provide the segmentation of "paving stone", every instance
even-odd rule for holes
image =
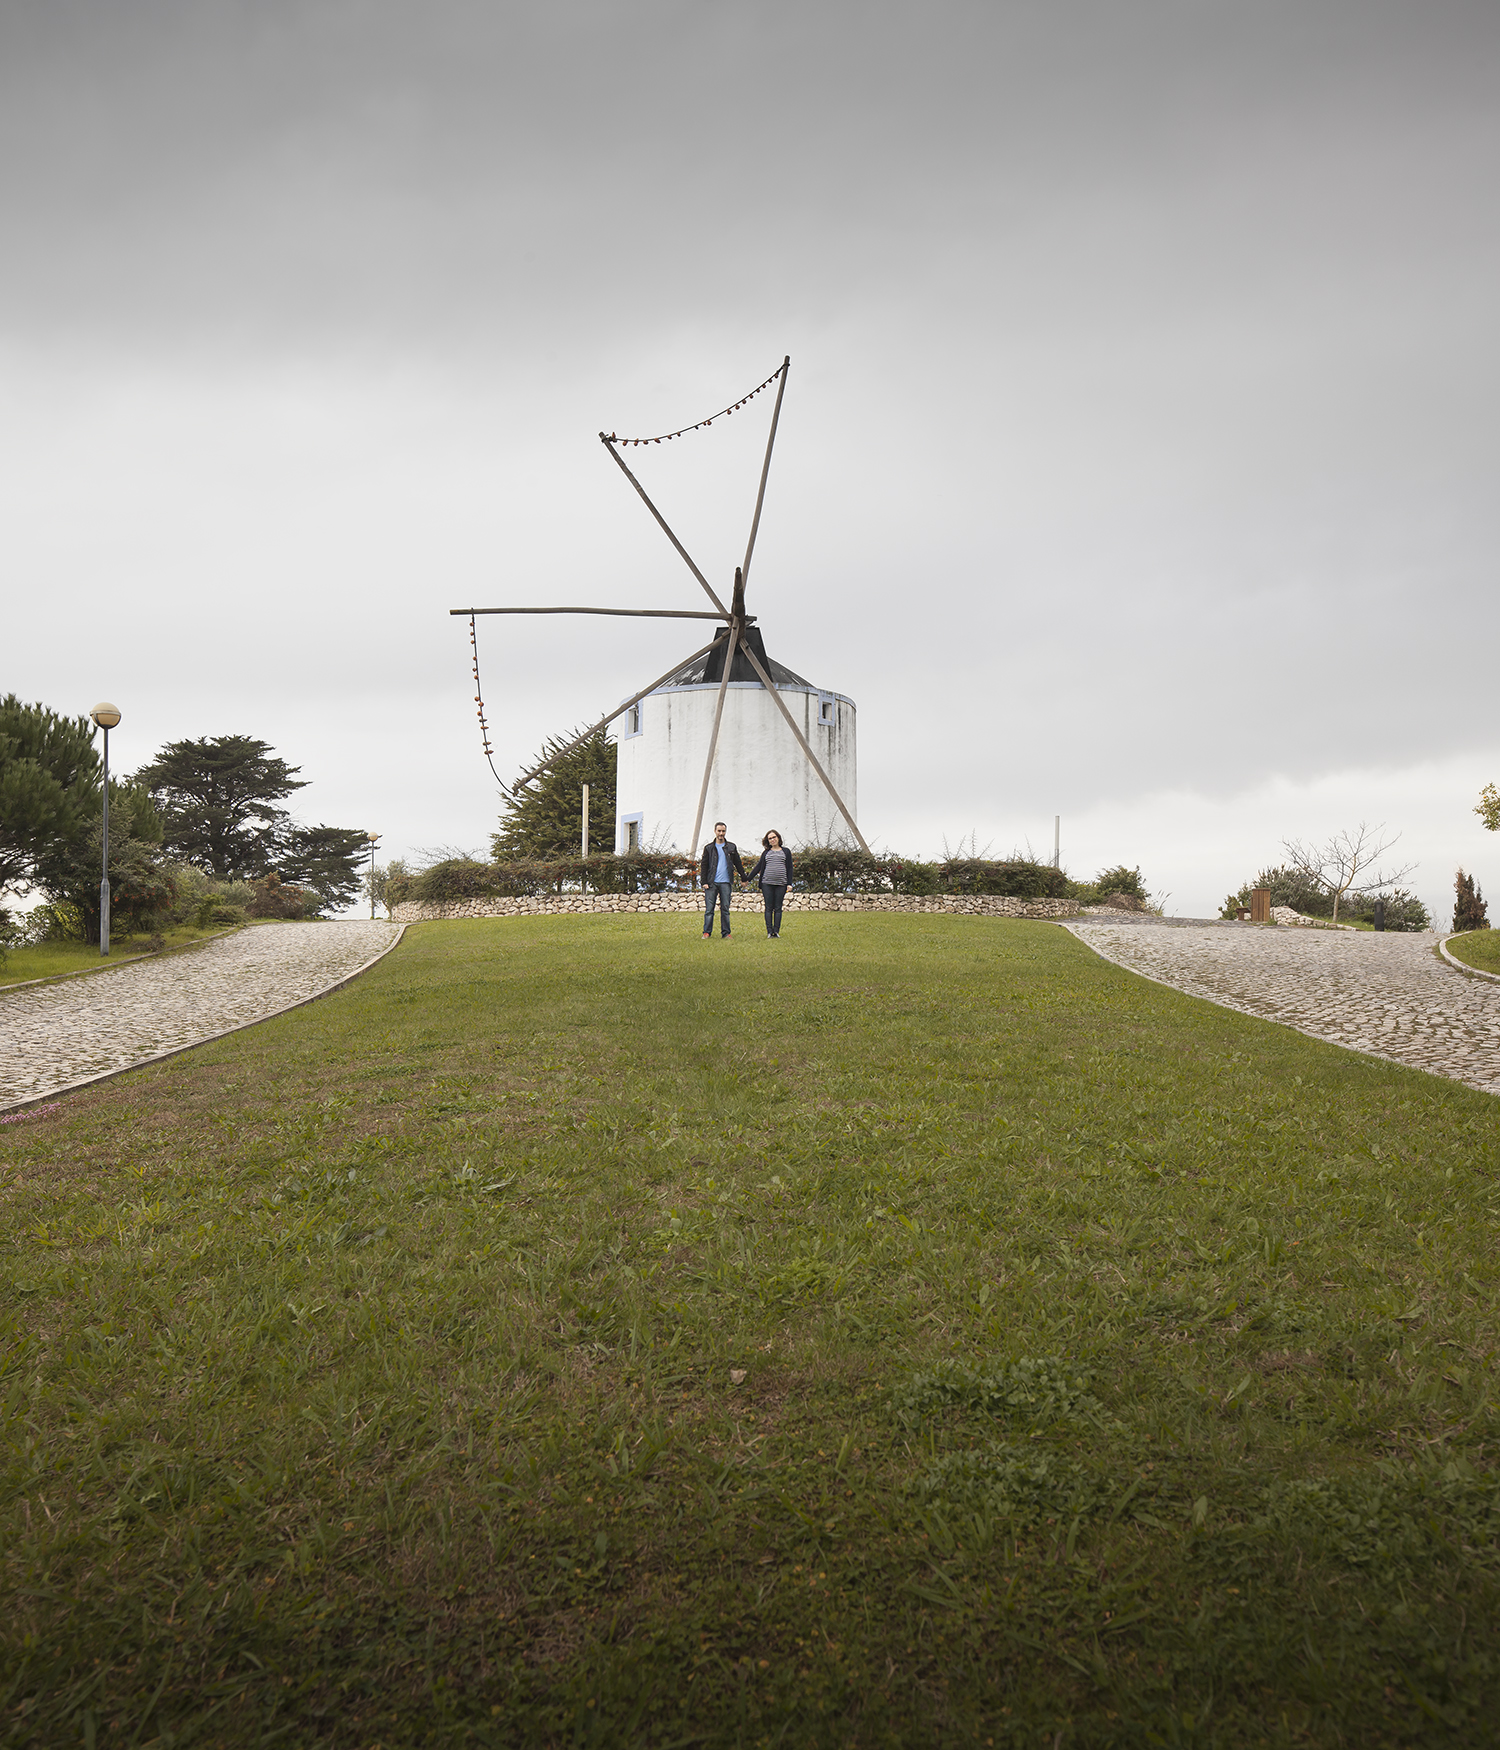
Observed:
[[[1187,993],[1255,1017],[1282,1022],[1312,1037],[1458,1080],[1500,1094],[1500,985],[1464,976],[1434,953],[1437,936],[1428,932],[1406,934],[1222,924],[1207,920],[1107,922],[1092,916],[1064,925],[1106,959]]]
[[[192,951],[141,961],[85,977],[0,994],[0,1107],[38,1098],[96,1075],[115,1071],[264,1018],[353,974],[392,943],[400,926],[382,921],[261,924]]]

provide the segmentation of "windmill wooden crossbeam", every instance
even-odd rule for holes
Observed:
[[[775,373],[739,402],[690,427],[649,439],[625,439],[600,431],[600,439],[711,602],[712,609],[626,608],[570,606],[455,608],[449,614],[470,619],[478,686],[476,618],[483,615],[546,615],[557,614],[713,620],[722,627],[711,642],[675,664],[665,674],[611,710],[519,778],[517,786],[533,781],[563,756],[705,658],[704,678],[719,682],[690,843],[696,853],[719,742],[728,688],[743,658],[791,732],[807,762],[863,850],[870,849],[853,815],[800,725],[796,722],[771,674],[755,616],[746,612],[745,599],[764,503],[769,472],[790,365],[789,356]],[[621,455],[621,447],[666,443],[731,415],[775,382],[776,395],[743,562],[736,568],[730,604],[726,606]],[[483,700],[475,693],[483,727]],[[490,752],[486,730],[485,751]]]

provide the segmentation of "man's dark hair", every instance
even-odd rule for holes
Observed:
[[[723,821],[716,821],[712,830],[717,831],[719,827],[723,826],[727,829],[727,823]]]

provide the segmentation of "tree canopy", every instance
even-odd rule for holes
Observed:
[[[365,831],[320,825],[312,828],[295,827],[283,834],[276,867],[283,882],[312,889],[329,906],[345,905],[363,889],[370,845]]]
[[[492,853],[496,862],[576,853],[580,849],[582,784],[590,785],[591,848],[596,841],[601,848],[612,849],[615,830],[617,747],[602,728],[560,757],[531,784],[517,789],[513,800],[505,802],[500,819],[500,830],[492,837]],[[550,738],[537,758],[551,757],[563,743],[560,738]]]
[[[162,816],[166,851],[222,880],[252,880],[277,867],[282,844],[279,832],[289,815],[279,803],[306,783],[263,741],[249,736],[236,735],[169,742],[150,763],[135,774],[135,781],[147,788]]]
[[[0,701],[0,893],[35,880],[39,860],[60,841],[77,840],[99,806],[101,761],[93,745],[94,729],[87,716],[64,717],[39,704],[23,704],[14,693]]]

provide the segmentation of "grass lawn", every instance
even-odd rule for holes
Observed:
[[[1500,973],[1500,930],[1489,930],[1465,932],[1445,938],[1445,945],[1454,957],[1475,968],[1494,973]]]
[[[984,1746],[1494,1745],[1500,1704],[1495,1248],[1500,1101],[1195,1001],[1109,966],[1056,926],[958,917],[789,915],[785,939],[700,942],[692,917],[539,918],[422,925],[357,984],[317,1004],[2,1127],[5,1349],[0,1714],[7,1745]]]
[[[151,953],[147,937],[124,937],[112,933],[110,956],[101,956],[98,945],[78,942],[44,943],[12,949],[0,960],[0,987],[70,973],[99,971]],[[203,930],[185,924],[163,932],[163,939],[167,950],[190,945],[225,933],[225,926],[213,925]]]

